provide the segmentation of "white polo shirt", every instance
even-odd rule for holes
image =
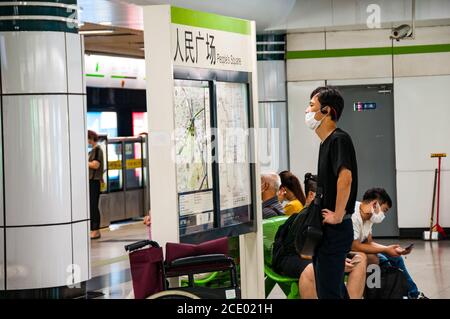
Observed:
[[[367,240],[369,236],[372,232],[372,227],[373,223],[369,220],[365,221],[363,221],[360,213],[360,208],[361,202],[356,201],[355,204],[355,211],[353,215],[352,216],[353,227],[354,233],[354,240],[359,240],[361,243]]]

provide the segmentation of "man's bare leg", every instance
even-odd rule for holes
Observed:
[[[301,275],[299,279],[299,287],[300,297],[303,299],[317,299],[317,295],[315,281],[314,270],[313,265],[311,262],[304,270]]]
[[[360,263],[356,264],[350,273],[348,279],[347,285],[347,289],[350,299],[361,299],[364,293],[365,285],[366,281],[367,261],[367,255],[363,253],[358,252]]]

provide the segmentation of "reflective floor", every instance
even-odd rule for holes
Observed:
[[[127,244],[148,238],[147,228],[140,221],[111,226],[109,229],[102,229],[102,238],[91,242],[91,260],[92,278],[88,283],[88,291],[99,294],[92,294],[92,298],[108,298],[112,299],[133,298],[131,278],[128,257],[124,249]],[[426,242],[419,240],[402,240],[398,243],[405,246],[414,241],[415,246],[413,251],[405,260],[408,269],[420,290],[424,292],[429,298],[438,299],[436,298],[450,299],[450,257],[450,241]],[[285,298],[280,288],[276,287],[268,298]],[[377,241],[384,244],[394,244],[396,240],[381,239]]]

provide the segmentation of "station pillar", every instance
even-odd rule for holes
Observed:
[[[0,22],[0,136],[0,297],[27,298],[65,298],[83,294],[85,283],[90,277],[89,252],[89,223],[86,112],[86,93],[83,70],[84,50],[82,37],[78,33],[77,0],[48,0],[44,1],[0,2],[1,17]]]

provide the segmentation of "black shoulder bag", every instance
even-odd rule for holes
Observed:
[[[321,188],[318,188],[316,194],[314,202],[310,204],[307,210],[301,214],[302,218],[299,218],[295,226],[296,230],[296,234],[295,245],[297,252],[305,258],[311,258],[314,254],[317,247],[320,243],[322,239],[323,233],[322,200],[323,196]]]

